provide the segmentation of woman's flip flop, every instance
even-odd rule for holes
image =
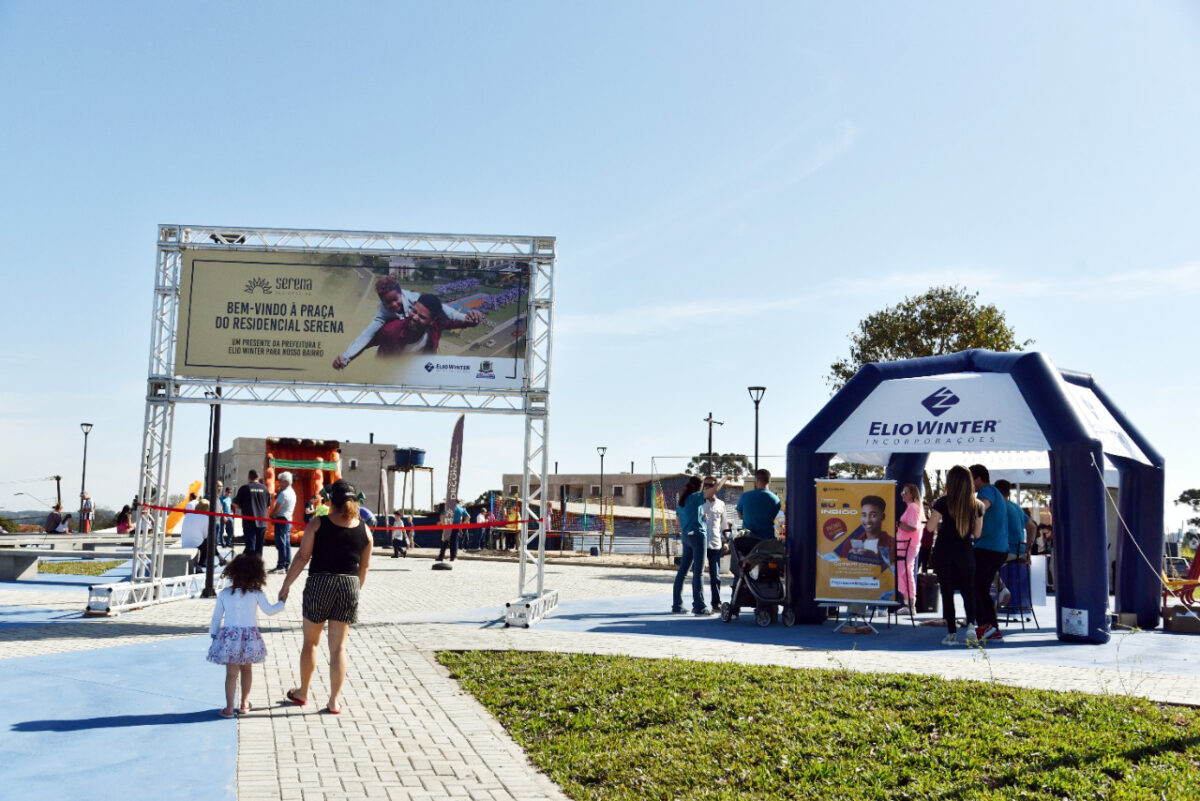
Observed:
[[[247,702],[246,706],[238,709],[238,714],[246,714],[253,710],[253,703]]]
[[[232,719],[236,717],[236,715],[233,711],[228,713],[223,709],[218,712],[220,717],[227,719]]]
[[[287,699],[293,702],[297,706],[302,707],[307,704],[307,699],[301,699],[294,691],[289,689],[286,693]]]
[[[325,709],[326,712],[330,714],[338,715],[342,713],[342,707],[335,710],[327,706]]]

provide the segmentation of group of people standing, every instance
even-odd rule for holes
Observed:
[[[700,616],[709,615],[720,606],[720,559],[726,551],[722,535],[733,528],[726,505],[717,495],[726,482],[725,478],[691,476],[679,496],[675,510],[680,523],[682,554],[673,585],[672,614],[683,614],[682,591],[688,571],[692,572],[693,614]],[[741,529],[760,539],[773,539],[776,535],[776,520],[781,508],[780,498],[769,489],[770,473],[765,468],[755,471],[755,488],[741,494],[735,509],[742,522]],[[711,595],[711,608],[705,605],[703,591],[703,573],[707,561]]]
[[[958,644],[954,596],[957,591],[962,597],[965,614],[967,642],[1002,640],[996,609],[998,600],[1002,607],[1011,595],[1002,583],[995,601],[992,596],[992,586],[997,582],[1000,569],[1008,560],[1027,559],[1028,548],[1036,529],[1022,509],[1008,499],[1011,489],[1009,482],[1001,480],[992,485],[987,467],[977,464],[970,467],[954,466],[948,473],[944,495],[934,502],[926,526],[936,534],[932,552],[932,565],[939,582],[943,609],[948,631],[942,643],[946,645]]]

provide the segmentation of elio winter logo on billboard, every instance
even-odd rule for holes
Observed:
[[[442,371],[452,371],[457,372],[470,371],[470,366],[463,364],[459,364],[429,361],[424,364],[425,372]]]

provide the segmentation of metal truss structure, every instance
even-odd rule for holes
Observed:
[[[170,225],[159,225],[144,435],[139,468],[139,499],[164,506],[169,483],[175,405],[180,403],[407,410],[523,415],[525,422],[522,494],[523,520],[540,520],[550,512],[541,501],[549,465],[548,428],[556,240],[552,237],[433,234]],[[530,280],[525,381],[520,390],[486,390],[198,378],[176,376],[175,359],[183,250],[320,253],[520,260],[530,262]],[[167,512],[139,507],[131,582],[93,587],[89,600],[89,612],[109,614],[171,599],[196,596],[204,584],[162,577]],[[535,612],[524,617],[526,626],[555,608],[558,594],[544,589],[545,524],[522,524],[517,604]]]

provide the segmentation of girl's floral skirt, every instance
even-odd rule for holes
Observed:
[[[257,627],[224,627],[219,630],[208,651],[207,661],[217,664],[234,664],[263,663],[267,653],[265,644]]]

